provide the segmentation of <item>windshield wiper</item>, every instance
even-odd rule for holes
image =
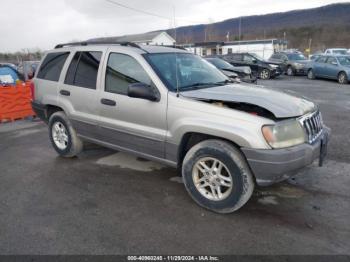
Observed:
[[[233,81],[229,80],[223,80],[225,81],[216,82],[202,83],[200,82],[189,85],[183,86],[178,88],[182,91],[184,91],[181,89],[195,89],[205,87],[211,86],[209,87],[215,86],[219,86],[224,85],[229,83],[233,83]]]

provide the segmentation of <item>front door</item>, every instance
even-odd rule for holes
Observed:
[[[142,99],[127,97],[128,85],[139,82],[149,85],[155,85],[149,73],[151,69],[141,56],[128,55],[116,52],[109,52],[104,70],[104,74],[102,88],[99,99],[100,129],[100,139],[119,148],[159,158],[164,158],[165,150],[165,141],[167,126],[166,121],[167,99],[166,95],[161,96],[160,101],[156,102]]]

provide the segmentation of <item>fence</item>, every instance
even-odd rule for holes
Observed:
[[[2,87],[0,85],[0,123],[4,121],[13,121],[17,119],[21,119],[26,117],[35,115],[31,107],[31,94],[30,83],[29,81],[25,83],[18,83],[14,86]]]

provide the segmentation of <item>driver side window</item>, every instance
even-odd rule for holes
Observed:
[[[244,56],[243,60],[248,63],[254,63],[252,62],[257,60],[253,57],[249,55],[244,55]]]
[[[129,85],[135,83],[144,83],[150,86],[151,82],[151,79],[139,63],[132,57],[128,55],[116,53],[111,53],[108,60],[106,75],[105,84],[105,91],[118,94],[127,95]]]

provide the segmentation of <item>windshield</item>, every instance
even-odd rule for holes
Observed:
[[[234,67],[229,63],[221,59],[213,58],[208,58],[210,59],[205,59],[209,62],[216,66],[217,68],[225,70],[226,69],[234,69]]]
[[[258,60],[263,61],[265,61],[265,59],[257,54],[255,53],[251,53],[249,54]]]
[[[335,54],[346,55],[347,54],[347,50],[345,49],[335,49],[337,50],[333,50],[333,54]]]
[[[289,60],[306,60],[306,57],[302,54],[296,53],[294,54],[288,54],[287,56]]]
[[[176,91],[179,86],[179,91],[183,91],[200,88],[206,88],[224,84],[230,80],[213,65],[196,55],[187,53],[155,53],[153,54],[146,54],[144,55],[159,76],[170,91]]]
[[[343,57],[337,57],[340,64],[344,66],[350,66],[350,56],[346,57],[345,56]]]

